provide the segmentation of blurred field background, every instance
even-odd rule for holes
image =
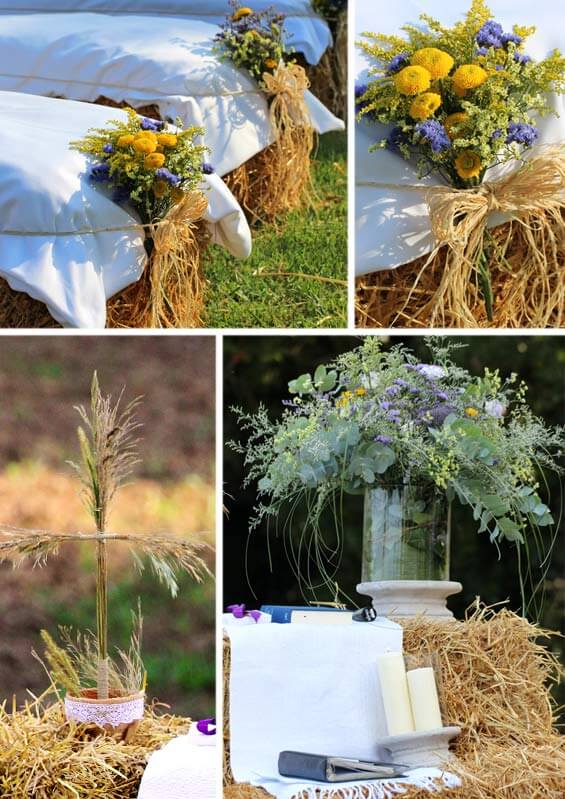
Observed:
[[[214,338],[202,337],[111,336],[105,337],[4,337],[0,359],[0,524],[66,531],[94,529],[79,498],[80,485],[65,460],[77,458],[76,430],[79,418],[72,406],[88,402],[92,370],[97,369],[103,393],[117,394],[125,384],[127,399],[145,395],[139,413],[141,423],[140,462],[132,482],[118,493],[110,520],[111,531],[158,532],[187,536],[204,532],[207,543],[214,545]],[[173,600],[151,574],[138,575],[126,547],[115,545],[110,552],[110,644],[126,647],[130,630],[130,613],[141,596],[144,625],[144,658],[148,674],[148,696],[170,705],[175,713],[198,718],[214,714],[214,580],[198,585],[183,577],[178,600]],[[67,545],[43,568],[0,566],[0,702],[15,695],[20,704],[32,692],[39,695],[47,686],[47,677],[30,650],[43,651],[38,630],[45,628],[55,635],[58,625],[95,629],[94,600],[94,547]],[[213,553],[206,558],[213,569]]]
[[[224,438],[244,440],[229,409],[235,404],[253,412],[262,402],[273,419],[283,412],[282,400],[287,397],[288,382],[360,344],[361,338],[349,336],[227,337],[224,349]],[[244,472],[241,458],[226,447],[224,457],[224,478],[227,512],[224,527],[224,562],[230,566],[224,569],[224,604],[245,602],[250,609],[263,604],[305,604],[286,559],[282,537],[268,536],[265,525],[256,529],[249,540],[248,523],[256,497],[255,489],[242,490]],[[565,421],[565,338],[557,336],[490,336],[452,337],[465,347],[454,353],[454,361],[479,375],[486,365],[493,370],[499,368],[504,377],[516,371],[529,385],[528,400],[533,410],[550,424],[563,425]],[[450,599],[449,604],[458,618],[462,618],[465,610],[478,595],[487,605],[506,601],[510,609],[518,611],[521,605],[516,554],[509,544],[501,546],[500,556],[486,535],[479,535],[471,514],[455,503],[453,509],[451,560],[451,578],[464,584],[462,593]],[[562,484],[554,475],[549,475],[549,501],[558,524],[558,535],[551,568],[545,582],[545,600],[539,621],[544,627],[565,633],[565,534]],[[362,605],[369,600],[356,594],[355,586],[360,581],[363,501],[361,497],[347,497],[345,503],[344,554],[340,571],[340,587]],[[422,361],[429,360],[424,338],[420,336],[385,336],[386,346],[401,342],[414,350]],[[565,663],[564,638],[552,638],[554,653]],[[559,703],[565,705],[565,687],[563,683],[556,692]],[[300,530],[300,513],[296,511],[294,529]],[[320,591],[319,600],[332,600],[333,596]],[[273,564],[270,568],[268,543]]]

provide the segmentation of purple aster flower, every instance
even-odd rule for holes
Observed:
[[[208,736],[215,735],[216,733],[216,718],[209,718],[200,720],[196,724],[196,729],[201,733]]]
[[[491,47],[500,48],[502,45],[502,38],[504,34],[502,26],[494,20],[488,20],[478,32],[476,38],[477,43],[479,46],[488,48]]]
[[[93,166],[90,170],[89,177],[91,181],[96,182],[104,182],[109,180],[110,174],[110,167],[108,163],[103,162]]]
[[[483,47],[479,47],[477,50],[477,55],[480,56],[487,56],[489,51],[488,48]]]
[[[444,392],[440,392],[442,391],[436,393],[436,395],[437,399],[441,401],[447,401],[448,399],[448,395]]]
[[[368,85],[365,83],[360,83],[355,85],[355,91],[354,89],[356,103],[355,104],[358,111],[362,110],[365,104],[361,99],[366,93],[368,89]]]
[[[387,416],[388,420],[394,423],[399,423],[400,421],[400,411],[397,409],[392,409],[388,411]]]
[[[386,75],[392,75],[399,71],[403,68],[408,65],[409,59],[409,53],[405,52],[406,53],[401,53],[394,57],[392,59],[386,69]]]
[[[491,140],[495,141],[501,138],[503,134],[502,130],[500,129],[496,129],[492,135]]]
[[[397,126],[392,129],[387,138],[386,142],[386,146],[389,151],[396,153],[400,152],[400,146],[409,142],[407,136],[401,128]]]
[[[514,60],[520,64],[521,65],[525,65],[530,62],[532,61],[531,57],[528,55],[517,52],[515,52],[514,55]]]
[[[410,384],[406,381],[400,378],[396,378],[394,381],[395,384],[402,388],[409,388]]]
[[[162,130],[164,126],[164,122],[158,120],[154,120],[146,117],[141,117],[141,127],[143,130],[157,132]]]
[[[418,134],[429,144],[433,152],[439,154],[451,148],[451,142],[444,126],[438,120],[427,120],[418,124],[415,129]]]
[[[109,143],[105,145],[103,149],[104,153],[108,154],[112,154],[114,151],[114,146],[110,143]]]
[[[539,131],[532,125],[524,123],[516,123],[512,122],[509,126],[508,131],[508,135],[506,141],[507,144],[516,143],[526,147],[532,147],[539,137]]]
[[[155,171],[155,175],[158,179],[164,180],[172,186],[175,187],[181,182],[181,178],[178,176],[172,173],[166,168],[163,167]]]
[[[384,445],[390,445],[392,442],[392,438],[382,435],[377,435],[374,439],[375,442],[380,443]]]
[[[379,403],[380,408],[383,410],[388,411],[392,406],[393,405],[389,402],[387,401],[383,401]]]
[[[523,39],[519,35],[512,33],[503,33],[501,38],[503,46],[507,46],[509,43],[513,43],[518,46],[522,43]]]
[[[214,168],[210,163],[204,162],[201,167],[202,171],[203,174],[210,175],[215,173],[215,169]]]
[[[496,65],[495,68],[496,71],[502,71],[504,70],[504,66],[500,65]]]
[[[384,393],[389,396],[396,396],[400,392],[400,388],[396,385],[394,385],[386,388]]]

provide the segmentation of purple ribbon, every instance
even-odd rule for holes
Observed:
[[[200,720],[196,723],[196,727],[199,732],[207,736],[216,735],[216,718],[208,718],[206,719]]]
[[[232,613],[235,618],[240,619],[246,617],[250,617],[257,623],[261,617],[261,612],[257,610],[246,610],[245,604],[234,604],[227,606],[227,611]]]

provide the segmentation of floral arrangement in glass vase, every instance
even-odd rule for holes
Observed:
[[[494,545],[505,539],[518,546],[540,541],[540,528],[553,524],[551,511],[540,495],[540,470],[563,471],[559,461],[565,442],[564,429],[549,427],[531,412],[526,401],[526,387],[515,374],[503,380],[497,369],[476,377],[453,362],[450,343],[428,340],[431,363],[422,363],[402,344],[385,351],[379,338],[367,337],[360,347],[290,382],[282,418],[272,422],[263,406],[253,415],[235,407],[241,429],[248,433],[247,443],[231,442],[232,448],[243,456],[247,472],[245,486],[257,483],[259,501],[250,528],[272,519],[291,536],[292,517],[299,502],[306,502],[307,518],[303,529],[297,531],[293,562],[298,565],[304,555],[325,582],[332,585],[339,565],[343,535],[342,502],[344,493],[365,495],[364,579],[447,579],[449,564],[449,529],[446,503],[456,500],[471,509],[479,532],[488,534]],[[313,586],[297,574],[309,590]],[[286,522],[278,519],[286,511]]]
[[[565,182],[565,153],[562,144],[539,150],[524,161],[525,156],[539,141],[538,121],[546,115],[557,115],[551,95],[565,92],[565,58],[557,49],[540,61],[527,54],[527,42],[537,29],[515,25],[508,31],[494,18],[484,0],[474,0],[464,20],[449,28],[424,13],[421,26],[405,25],[401,37],[367,32],[359,46],[375,65],[369,72],[368,83],[356,86],[356,100],[359,119],[389,126],[389,133],[370,149],[384,148],[413,163],[419,178],[433,174],[461,193],[430,190],[428,197],[431,223],[438,248],[446,243],[454,255],[447,263],[445,284],[434,305],[434,318],[446,304],[471,327],[477,325],[465,294],[455,288],[475,277],[482,292],[488,319],[493,322],[492,267],[496,266],[510,274],[515,270],[506,257],[511,235],[503,244],[493,238],[486,225],[491,211],[506,213],[519,227],[523,222],[525,239],[521,270],[535,274],[539,249],[554,259],[552,220],[558,219],[562,205],[561,190]],[[492,180],[487,170],[514,161],[522,163],[521,168]],[[541,295],[535,301],[545,309],[541,318],[550,318],[555,303]],[[528,237],[528,230],[535,227],[538,234]],[[546,263],[544,275],[551,273],[551,266]]]

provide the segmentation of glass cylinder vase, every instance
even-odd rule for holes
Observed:
[[[449,579],[450,534],[450,509],[446,496],[431,485],[385,485],[367,489],[365,493],[362,576],[363,582],[371,582],[393,580],[432,580],[445,581]]]

